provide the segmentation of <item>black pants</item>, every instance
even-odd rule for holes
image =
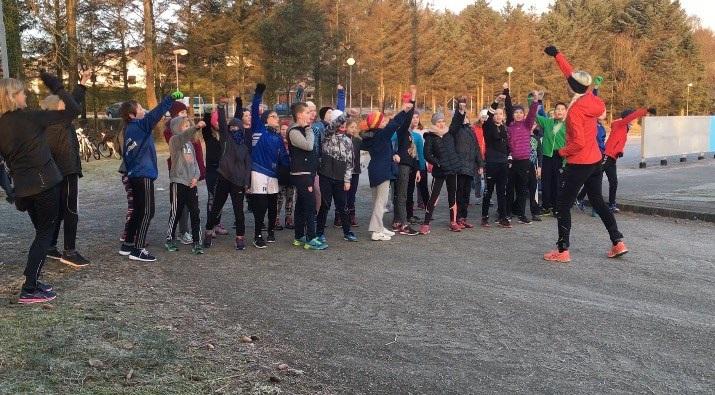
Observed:
[[[536,167],[534,163],[530,163],[530,171],[529,175],[528,188],[530,207],[530,212],[532,216],[540,215],[541,213],[539,205],[537,200],[538,188],[538,180],[536,174]]]
[[[314,186],[314,176],[307,174],[305,175],[291,175],[291,184],[296,188],[296,198],[294,215],[295,235],[296,240],[300,239],[304,237],[308,242],[316,237],[316,202]]]
[[[148,178],[128,178],[130,183],[133,195],[133,211],[130,220],[125,243],[130,244],[135,240],[135,248],[142,249],[146,244],[146,237],[150,223],[155,213],[154,181]]]
[[[475,190],[475,197],[477,198],[481,198],[482,196],[482,177],[479,173],[474,177],[473,182],[473,187]]]
[[[356,201],[356,195],[359,183],[360,174],[353,174],[351,180],[351,187],[347,195],[347,202],[346,204],[350,215],[354,215],[356,211],[355,205]],[[336,215],[337,218],[337,212]]]
[[[421,176],[421,180],[416,183],[418,194],[418,199],[422,204],[426,205],[429,200],[429,193],[428,174],[427,170],[419,170]]]
[[[485,167],[486,177],[486,186],[484,196],[482,203],[482,217],[486,218],[489,214],[490,202],[493,193],[496,187],[498,219],[502,219],[506,217],[506,189],[509,169],[507,163],[499,163],[487,162]]]
[[[73,174],[64,177],[60,185],[59,211],[50,247],[56,247],[58,240],[61,225],[64,224],[64,236],[63,240],[64,246],[64,250],[69,252],[75,250],[76,246],[76,239],[78,220],[78,174]]]
[[[609,182],[609,205],[616,205],[616,196],[618,184],[616,160],[608,156],[604,156],[604,159],[602,163],[603,172],[605,173]],[[579,194],[578,197],[579,200],[583,200],[586,195],[585,188],[583,188]]]
[[[450,219],[450,223],[456,222],[457,218],[456,196],[457,186],[457,175],[448,175],[443,178],[437,177],[433,177],[432,186],[430,193],[430,198],[426,207],[424,224],[430,224],[436,204],[440,194],[443,184],[447,184],[448,200]]]
[[[206,230],[213,230],[215,226],[219,224],[220,214],[230,194],[235,219],[236,236],[245,236],[245,219],[243,209],[243,205],[245,194],[245,187],[235,185],[219,174],[216,185],[213,205],[207,219]]]
[[[530,172],[532,167],[529,159],[523,160],[514,160],[509,170],[509,174],[506,193],[507,211],[507,216],[511,216],[512,212],[517,216],[525,216],[526,204],[528,197]]]
[[[473,179],[473,177],[466,175],[459,175],[457,181],[457,190],[456,194],[457,204],[457,218],[461,219],[463,218],[467,218]]]
[[[59,209],[59,186],[56,186],[46,191],[29,197],[17,198],[16,203],[17,207],[27,211],[35,229],[35,237],[30,247],[26,266],[24,273],[26,280],[23,286],[23,290],[30,291],[34,291],[37,286],[37,281],[40,275],[46,259],[47,250],[50,246],[55,228]]]
[[[351,221],[348,208],[346,203],[347,193],[344,189],[345,184],[343,180],[335,180],[324,175],[320,175],[321,206],[317,216],[317,222],[316,233],[319,235],[324,235],[328,213],[331,207],[333,199],[335,203],[335,211],[340,219],[344,235],[351,231]]]
[[[410,183],[410,179],[413,168],[407,165],[398,165],[399,171],[397,180],[395,182],[394,199],[393,224],[400,224],[404,225],[407,221],[408,214],[407,213],[407,202],[408,188]]]
[[[563,160],[555,150],[552,157],[544,156],[542,166],[542,207],[545,209],[552,209],[555,207],[559,185],[560,170],[562,167]]]
[[[570,211],[579,191],[583,185],[594,209],[600,217],[609,234],[611,240],[614,245],[624,237],[619,231],[614,215],[610,211],[603,200],[602,193],[602,170],[600,162],[592,165],[566,165],[561,178],[555,213],[558,221],[558,239],[557,244],[560,251],[568,250],[570,245],[571,215]]]
[[[206,214],[211,213],[213,204],[215,198],[215,194],[216,186],[219,176],[217,167],[207,166],[206,169],[206,178],[205,176],[208,199],[207,198]],[[221,213],[219,213],[218,219],[218,223],[222,222],[221,221]]]
[[[171,205],[167,233],[166,237],[168,241],[174,239],[178,222],[184,212],[184,208],[188,208],[191,224],[191,232],[194,243],[200,243],[201,239],[200,232],[200,213],[197,187],[191,188],[183,184],[171,182],[170,187],[170,201]]]
[[[262,235],[262,231],[264,227],[264,221],[267,212],[268,216],[268,222],[267,227],[269,235],[273,233],[277,217],[278,194],[251,194],[249,198],[252,202],[251,202],[253,210],[254,220],[254,235],[256,238]]]

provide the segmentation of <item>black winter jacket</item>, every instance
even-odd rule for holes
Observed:
[[[79,152],[79,144],[74,126],[71,119],[65,122],[51,125],[47,128],[47,140],[54,159],[63,176],[76,174],[82,177],[81,159]],[[73,104],[65,103],[67,107],[71,105],[81,109],[84,100],[86,89],[84,86],[78,84],[72,92]]]
[[[14,181],[16,197],[20,198],[32,196],[47,191],[62,181],[62,175],[54,160],[49,146],[47,142],[46,131],[50,125],[59,124],[73,120],[79,113],[79,108],[74,106],[74,101],[69,93],[62,89],[56,93],[66,104],[66,109],[61,111],[39,111],[17,110],[5,113],[0,118],[0,155],[4,157]]]
[[[462,162],[456,151],[454,134],[450,131],[445,134],[441,137],[432,130],[424,134],[425,143],[424,152],[426,161],[433,165],[432,173],[434,177],[443,178],[448,175],[454,175],[460,173],[462,166]]]
[[[459,174],[475,177],[477,168],[484,166],[481,150],[470,124],[464,124],[465,114],[456,111],[452,119],[450,127],[455,139],[455,147],[457,154],[461,161],[462,165]]]
[[[506,121],[499,125],[494,122],[494,114],[498,106],[498,102],[493,102],[490,109],[488,119],[483,123],[483,128],[486,151],[485,160],[489,163],[507,163],[509,154],[508,137]]]
[[[237,139],[229,132],[226,118],[225,107],[219,105],[218,110],[221,156],[219,163],[218,173],[234,185],[241,187],[249,187],[250,185],[252,164],[250,151],[249,147],[251,143],[251,134],[245,134]]]

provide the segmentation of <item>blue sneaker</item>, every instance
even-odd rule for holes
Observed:
[[[576,205],[581,212],[585,211],[585,204],[584,200],[581,200],[577,199],[576,204]]]
[[[304,247],[306,244],[306,237],[304,236],[298,239],[294,239],[294,240],[292,243],[292,245],[300,248]]]
[[[357,236],[351,231],[344,235],[344,240],[351,242],[357,242],[358,240]]]
[[[327,240],[324,234],[322,235],[317,236],[317,238],[321,243],[326,244],[327,242]]]
[[[327,243],[324,243],[320,241],[319,237],[317,237],[312,240],[304,245],[304,249],[309,250],[324,250],[328,248],[328,247]]]

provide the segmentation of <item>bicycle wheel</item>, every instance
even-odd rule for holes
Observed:
[[[100,151],[97,146],[97,145],[91,142],[90,143],[90,144],[92,155],[96,161],[101,159],[101,155]]]
[[[102,157],[107,158],[111,157],[113,153],[111,149],[106,142],[100,142],[97,146],[97,148],[99,152]]]

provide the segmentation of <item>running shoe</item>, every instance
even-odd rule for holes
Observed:
[[[141,249],[135,248],[129,256],[130,260],[132,260],[144,262],[155,262],[157,258],[150,254],[150,252],[146,249]]]
[[[355,213],[352,213],[350,217],[351,219],[351,226],[354,227],[358,227],[360,226],[357,220],[356,215]]]
[[[532,222],[528,217],[524,216],[519,216],[518,218],[518,222],[522,224],[527,224],[527,225],[532,223]]]
[[[304,245],[304,249],[309,250],[324,250],[328,248],[328,244],[323,242],[318,238],[320,237],[317,237],[312,240]]]
[[[293,240],[292,245],[300,248],[304,247],[305,243],[306,245],[306,241],[305,237],[301,237],[300,239],[294,239],[294,242]]]
[[[123,243],[120,248],[119,253],[120,255],[125,256],[129,256],[133,250],[135,248],[131,245],[125,244]]]
[[[344,240],[352,242],[357,242],[358,240],[357,236],[354,234],[355,233],[351,231],[345,234],[344,235]]]
[[[620,241],[618,243],[611,248],[608,254],[608,258],[616,258],[621,256],[625,254],[629,251],[624,242]]]
[[[503,218],[498,221],[499,226],[505,228],[512,228],[512,226],[511,221],[507,218]]]
[[[533,215],[532,217],[532,221],[535,222],[541,222],[542,220],[540,215]]]
[[[174,252],[178,251],[178,248],[175,241],[173,240],[166,240],[165,245],[164,245],[166,250],[169,252]]]
[[[202,244],[203,243],[197,242],[193,244],[192,253],[195,255],[200,255],[204,254],[204,250]]]
[[[431,234],[431,226],[428,224],[422,224],[420,228],[420,234],[423,235],[428,235],[430,232]]]
[[[179,237],[179,241],[184,245],[189,245],[193,244],[193,238],[191,234],[187,232],[185,233]]]
[[[266,241],[268,243],[275,243],[276,241],[275,237],[275,233],[271,232],[269,232],[267,236]]]
[[[262,236],[263,235],[259,235],[259,236],[254,238],[253,244],[256,248],[260,249],[264,249],[267,248],[267,245],[265,241]]]
[[[371,240],[376,241],[390,241],[392,237],[382,232],[372,232],[371,239]]]
[[[37,288],[33,291],[22,290],[18,299],[18,303],[23,304],[30,304],[48,302],[54,300],[57,296],[55,292],[51,291],[45,291]]]
[[[291,230],[295,229],[295,226],[294,226],[292,217],[288,216],[286,216],[285,219],[285,228]]]
[[[486,228],[491,227],[490,223],[489,222],[489,218],[487,217],[483,217],[481,221],[481,226]]]
[[[612,214],[613,213],[619,213],[620,211],[616,204],[609,204],[608,207]]]
[[[553,212],[551,208],[542,208],[541,212],[541,216],[545,216],[545,217],[549,216],[553,216]]]
[[[212,242],[215,235],[215,231],[207,230],[204,233],[204,237],[203,244],[204,248],[209,248],[212,246]],[[213,228],[216,229],[216,228],[217,227]]]
[[[418,217],[413,215],[408,218],[408,222],[413,225],[418,223],[422,220]]]
[[[53,290],[53,288],[51,285],[47,284],[44,283],[38,280],[37,282],[36,280],[36,288],[41,290],[45,292],[48,292]]]
[[[84,267],[90,264],[90,261],[85,258],[80,254],[76,251],[65,251],[62,255],[60,262],[73,267],[78,268]]]
[[[218,225],[214,227],[214,231],[216,235],[227,235],[228,233],[228,232],[222,224],[218,224]]]
[[[327,242],[326,236],[323,234],[318,236],[317,237],[317,238],[321,243],[326,244]]]
[[[462,228],[458,223],[454,222],[452,222],[449,227],[449,230],[453,232],[461,232]]]
[[[243,236],[236,236],[235,241],[235,249],[240,251],[245,250],[246,246],[245,237]]]
[[[420,234],[421,233],[417,231],[412,228],[408,225],[405,225],[400,228],[399,233],[400,234],[402,235],[415,236]]]
[[[384,231],[380,232],[388,236],[392,237],[396,235],[396,232],[394,232],[386,228],[383,228],[383,230]]]
[[[474,225],[468,222],[466,218],[461,218],[458,222],[462,227],[466,229],[470,229],[474,228]]]
[[[47,258],[53,259],[56,260],[61,260],[62,256],[62,255],[56,247],[50,247],[52,248],[48,249],[46,254]]]
[[[274,230],[276,231],[280,231],[284,230],[284,228],[281,224],[279,219],[277,217],[274,224]]]
[[[585,211],[585,201],[577,198],[576,205],[581,212]]]
[[[571,261],[569,250],[566,250],[560,253],[558,250],[554,250],[547,253],[543,256],[544,260],[554,262],[563,263],[567,263]]]

